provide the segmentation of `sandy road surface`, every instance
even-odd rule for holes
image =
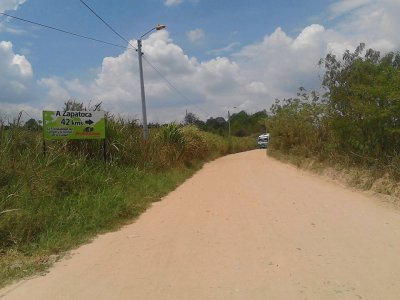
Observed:
[[[343,188],[336,184],[285,165],[265,156],[265,151],[258,150],[222,158],[205,166],[201,171],[161,202],[157,203],[134,223],[117,232],[104,235],[75,251],[72,258],[58,262],[48,275],[19,283],[0,291],[2,299],[246,299],[400,299],[400,212],[386,207],[370,197]]]

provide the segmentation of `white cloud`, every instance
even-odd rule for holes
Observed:
[[[296,49],[302,49],[307,48],[311,45],[318,45],[323,39],[322,37],[325,31],[324,27],[318,24],[313,24],[313,25],[306,27],[299,35],[294,41],[293,47]]]
[[[4,122],[5,124],[9,123],[13,123],[13,122],[16,118],[20,112],[22,112],[20,121],[21,123],[22,124],[28,120],[32,118],[39,119],[41,119],[42,111],[40,108],[34,107],[32,105],[28,104],[21,103],[17,104],[13,103],[2,103],[0,102],[1,103],[0,110],[0,122]]]
[[[262,82],[257,81],[253,81],[246,87],[248,91],[249,92],[253,94],[266,95],[268,94],[268,90],[264,83]]]
[[[28,104],[32,97],[34,87],[33,80],[33,72],[31,64],[24,55],[16,54],[13,49],[13,44],[9,41],[0,41],[0,111],[3,118],[6,116],[4,112],[9,112],[8,117],[12,118],[20,111],[31,112],[34,116],[37,111],[37,109]],[[16,10],[27,0],[0,0],[0,12],[5,12],[11,10]],[[0,23],[0,32],[4,31],[13,34],[20,34],[24,31],[11,28],[5,25],[6,20]]]
[[[148,39],[143,41],[143,51],[145,55],[144,68],[147,103],[149,107],[149,120],[180,120],[186,107],[197,106],[197,110],[202,117],[210,116],[206,112],[219,101],[222,106],[230,104],[234,93],[240,91],[240,81],[239,68],[237,64],[224,57],[201,62],[184,54],[183,50],[171,41],[167,31],[161,31],[151,35]],[[48,88],[48,99],[57,99],[60,106],[67,98],[88,99],[96,99],[103,102],[107,108],[114,112],[128,112],[141,119],[141,104],[137,58],[137,52],[128,50],[117,57],[108,57],[103,60],[101,69],[92,82],[85,83],[77,79],[70,81],[66,81],[56,78],[48,78],[41,80],[41,84]],[[168,81],[182,93],[180,94],[161,77],[158,72],[166,75]],[[157,71],[148,64],[146,60],[156,67]]]
[[[19,6],[26,2],[26,0],[0,0],[0,12],[3,13],[10,10],[16,10],[20,7]],[[17,35],[20,35],[25,33],[25,31],[17,28],[14,28],[7,26],[8,21],[8,17],[2,21],[0,21],[0,32],[5,32]]]
[[[65,101],[71,98],[71,92],[66,89],[63,85],[63,81],[59,79],[55,78],[44,78],[40,80],[39,79],[38,84],[44,87],[48,90],[48,95],[50,99]]]
[[[398,28],[400,28],[400,18],[398,17],[400,10],[400,1],[396,0],[364,0],[362,5],[354,7],[350,14],[346,15],[343,20],[336,26],[335,30],[340,33],[345,40],[347,44],[351,44],[354,46],[360,42],[365,42],[368,47],[383,51],[392,51],[400,48],[400,36],[398,33]],[[346,1],[340,1],[338,4],[344,3]]]
[[[183,3],[183,0],[167,0],[163,3],[167,6],[175,6],[180,4]]]
[[[1,0],[0,5],[0,12],[4,12],[10,10],[17,10],[19,6],[26,2],[26,0]]]
[[[222,48],[216,49],[211,50],[207,52],[207,54],[217,56],[229,53],[236,49],[239,45],[240,47],[240,43],[236,42],[233,42]]]
[[[332,16],[332,17],[336,17],[350,12],[355,9],[362,7],[375,1],[373,0],[341,0],[332,4],[331,4],[330,8]]]
[[[254,103],[255,108],[269,108],[275,98],[290,97],[294,95],[298,87],[305,86],[310,89],[317,88],[319,84],[318,77],[319,70],[317,64],[318,60],[326,54],[325,36],[327,35],[327,31],[320,25],[312,25],[307,27],[295,38],[289,37],[281,28],[277,28],[274,33],[265,37],[262,42],[245,47],[233,56],[240,67],[242,76],[246,78],[248,82],[246,88],[250,99],[254,99]]]
[[[21,35],[26,33],[26,31],[21,29],[16,28],[12,28],[12,27],[6,25],[6,22],[0,22],[0,32],[5,32],[16,35]]]
[[[10,102],[8,103],[27,101],[29,96],[29,88],[32,82],[33,74],[31,65],[27,59],[22,55],[15,54],[13,50],[13,46],[11,42],[2,41],[0,44],[0,87],[1,93],[0,98],[0,102]]]
[[[205,35],[204,31],[201,29],[198,28],[187,32],[186,34],[190,41],[194,43],[201,43],[204,41]]]

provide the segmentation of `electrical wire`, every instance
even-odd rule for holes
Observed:
[[[88,5],[82,0],[79,1],[84,5],[112,31],[130,46],[130,47],[120,45],[112,43],[98,39],[86,36],[72,32],[62,29],[47,25],[37,22],[14,16],[4,13],[0,12],[0,16],[1,15],[24,22],[35,25],[52,30],[77,37],[93,41],[112,46],[124,49],[133,50],[139,51],[135,47],[102,18]],[[163,75],[145,56],[144,59],[158,74],[175,92],[190,103],[190,99],[186,96],[167,79],[165,75]],[[201,109],[196,105],[196,107],[208,116],[210,114]]]
[[[99,19],[111,30],[124,41],[127,43],[137,51],[138,51],[136,47],[135,47],[124,37],[119,33],[108,23],[98,14],[83,0],[78,0],[87,8]],[[143,58],[158,74],[163,80],[165,80],[168,85],[183,98],[190,103],[190,101],[188,97],[187,97],[177,88],[166,78],[166,76],[161,73],[144,55]],[[203,110],[199,108],[198,109],[200,110],[208,116],[209,116],[209,113],[208,113]]]
[[[32,119],[34,119],[29,113],[24,110],[20,111],[26,114],[26,115]]]
[[[36,22],[32,21],[22,18],[3,13],[0,12],[0,16],[1,15],[18,20],[28,23],[36,25],[42,27],[60,32],[71,35],[77,37],[89,40],[116,47],[124,49],[128,49],[135,50],[137,49],[133,47],[133,48],[120,45],[101,40],[94,38],[75,33],[65,30],[61,29],[51,26]]]
[[[150,61],[149,61],[144,55],[143,58],[150,66],[152,68],[156,71],[161,78],[165,80],[168,85],[178,94],[189,103],[191,102],[189,98],[185,95],[168,80]],[[193,104],[195,106],[207,116],[210,116],[210,114],[199,107],[197,105]]]
[[[18,17],[3,13],[0,12],[0,16],[1,15],[14,19],[31,24],[46,28],[52,30],[71,35],[77,37],[93,41],[120,48],[125,49],[138,50],[130,42],[121,35],[114,29],[89,6],[82,0],[79,1],[83,4],[97,17],[111,30],[116,34],[123,40],[128,43],[132,47],[128,47],[119,45],[105,41],[90,37],[75,33],[62,29],[47,25],[37,22]],[[186,100],[190,102],[188,98],[182,93],[148,60],[144,57],[145,61],[160,75],[160,77],[164,79],[170,87],[171,87],[180,95]],[[209,115],[204,110],[203,112]]]
[[[125,38],[120,34],[108,23],[92,9],[85,1],[82,0],[78,0],[85,6],[98,18],[112,31],[124,41],[137,51],[136,47],[135,47]]]

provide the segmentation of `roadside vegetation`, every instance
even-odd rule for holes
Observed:
[[[18,118],[11,124],[5,124],[0,121],[0,287],[15,279],[27,276],[45,270],[66,251],[88,241],[100,233],[116,229],[122,225],[130,222],[154,202],[159,200],[193,174],[205,162],[230,153],[248,150],[255,147],[254,139],[234,137],[230,140],[221,136],[203,131],[193,125],[168,124],[151,129],[151,138],[147,140],[142,139],[142,131],[136,122],[128,121],[108,116],[107,127],[107,163],[103,159],[102,141],[58,141],[46,143],[46,156],[43,152],[41,125],[33,120],[21,125]],[[66,108],[76,110],[84,108],[81,104],[68,102]]]
[[[349,184],[360,188],[394,196],[400,200],[400,53],[389,53],[383,56],[377,51],[371,49],[365,50],[365,45],[361,44],[353,53],[346,51],[341,59],[329,54],[319,64],[326,69],[321,87],[327,92],[322,95],[316,92],[308,92],[302,87],[296,98],[279,100],[272,107],[267,122],[271,137],[268,154],[281,159],[289,160],[300,166],[307,167],[323,172],[328,166],[336,177],[344,177]]]
[[[255,137],[261,134],[266,132],[266,122],[267,114],[266,110],[259,111],[252,114],[246,113],[248,112],[242,110],[238,112],[233,112],[230,118],[231,130],[231,135],[239,137],[251,136]],[[200,120],[196,115],[192,113],[188,113],[185,118],[185,124],[190,124],[195,125],[202,130],[223,136],[227,137],[228,135],[229,121],[222,117],[211,117],[205,121]]]

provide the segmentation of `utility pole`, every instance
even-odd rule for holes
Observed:
[[[158,31],[166,28],[166,26],[164,25],[159,24],[156,26],[148,31],[140,37],[137,41],[137,43],[138,49],[137,49],[139,61],[140,80],[141,90],[142,109],[143,119],[143,135],[145,140],[147,140],[149,136],[149,134],[147,120],[146,106],[145,97],[144,78],[143,73],[142,58],[143,54],[142,49],[142,38],[149,34],[150,33],[154,30]]]
[[[143,135],[145,140],[147,140],[149,135],[148,128],[147,120],[146,105],[145,96],[144,79],[143,75],[142,56],[143,56],[142,49],[142,40],[138,38],[137,42],[138,50],[137,49],[139,61],[140,80],[141,90],[142,112],[143,118]]]
[[[230,112],[228,109],[228,137],[230,140],[231,136],[231,131],[230,116]]]
[[[229,109],[228,111],[228,136],[230,140],[231,136],[231,125],[230,121],[231,117]],[[235,106],[231,108],[235,109],[238,107]]]
[[[267,122],[268,114],[266,109],[264,110],[265,112],[265,123],[264,121],[265,125],[264,123],[265,127],[265,133],[268,133],[267,126]]]

